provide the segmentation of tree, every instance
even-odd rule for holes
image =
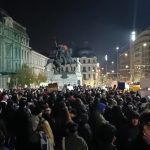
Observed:
[[[42,82],[46,82],[47,81],[47,77],[44,72],[40,72],[38,75],[37,79],[38,83],[38,84]]]
[[[10,85],[12,87],[16,86],[17,87],[19,86],[24,87],[25,85],[30,86],[30,84],[35,82],[36,78],[36,76],[33,70],[26,65],[25,64],[21,66],[23,67],[19,69],[15,72],[17,73],[11,76]]]

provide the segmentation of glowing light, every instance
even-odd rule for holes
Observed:
[[[126,64],[125,68],[129,68],[128,64],[127,66]]]
[[[143,43],[143,46],[146,47],[147,45],[147,43]]]
[[[108,60],[108,56],[106,54],[105,56],[105,60],[107,61]]]
[[[128,54],[126,53],[123,55],[128,56]]]
[[[119,50],[119,46],[118,47],[117,45],[116,50]]]
[[[136,32],[134,31],[132,32],[131,33],[131,41],[133,41],[134,42],[136,38]]]

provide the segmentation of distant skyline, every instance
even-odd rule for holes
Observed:
[[[60,42],[69,44],[69,46],[78,46],[82,43],[86,41],[90,44],[89,45],[93,50],[100,61],[103,60],[105,55],[108,54],[108,60],[111,56],[114,59],[116,55],[115,47],[117,46],[122,47],[129,43],[129,36],[134,27],[137,32],[141,32],[146,28],[150,26],[150,10],[149,8],[150,4],[150,0],[45,0],[41,1],[27,0],[1,0],[0,7],[1,8],[7,11],[8,15],[9,15],[16,21],[27,28],[27,32],[30,38],[30,46],[35,50],[42,53],[44,51],[49,52],[54,44],[54,37]]]

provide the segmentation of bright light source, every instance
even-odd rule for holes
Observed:
[[[126,64],[125,68],[129,68],[128,64],[127,66]]]
[[[101,66],[100,65],[100,63],[97,63],[97,67]]]
[[[131,40],[134,42],[136,38],[136,32],[134,31],[132,32],[131,33]]]
[[[146,47],[147,45],[147,43],[143,43],[143,46]]]
[[[105,60],[107,61],[108,60],[108,56],[106,54],[105,56]]]
[[[123,55],[128,56],[128,54],[126,53]]]
[[[110,62],[113,64],[114,64],[114,61]]]
[[[114,73],[114,70],[110,71],[113,73]]]
[[[116,50],[119,50],[119,46],[118,47],[117,45]]]

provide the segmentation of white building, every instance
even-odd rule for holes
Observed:
[[[38,52],[31,50],[31,48],[29,45],[29,37],[26,31],[26,28],[21,25],[15,21],[9,16],[7,15],[5,11],[1,10],[0,11],[0,88],[8,88],[8,84],[10,81],[10,76],[11,74],[15,74],[18,69],[22,67],[23,64],[25,64],[32,68],[37,74],[42,71],[44,72],[44,66],[46,65],[48,58],[43,55],[39,54]]]

